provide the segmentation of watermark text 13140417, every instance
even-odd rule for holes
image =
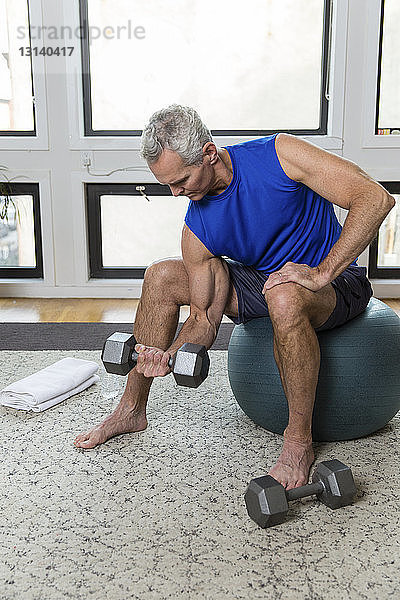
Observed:
[[[71,56],[74,50],[74,46],[68,47],[36,47],[38,46],[33,47],[27,46],[29,47],[20,47],[19,50],[21,56]]]

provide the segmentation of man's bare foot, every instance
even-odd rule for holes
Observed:
[[[137,432],[142,431],[146,428],[148,424],[144,408],[134,409],[119,405],[112,414],[109,415],[104,421],[87,432],[79,434],[74,441],[74,445],[78,448],[91,449],[113,437],[118,435],[130,432]]]
[[[315,457],[312,446],[312,441],[311,437],[303,441],[292,439],[284,431],[284,443],[282,452],[275,466],[270,470],[268,474],[281,483],[287,490],[304,485],[308,483],[309,472]]]

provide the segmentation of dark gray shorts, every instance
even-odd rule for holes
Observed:
[[[335,290],[336,296],[336,306],[328,319],[322,326],[318,327],[316,331],[332,329],[345,323],[364,311],[373,293],[372,287],[366,275],[367,269],[363,267],[351,265],[341,274],[331,282]],[[244,323],[255,318],[268,316],[268,308],[262,292],[264,284],[268,277],[260,271],[231,259],[225,259],[229,269],[230,277],[238,297],[238,309],[239,317],[228,317],[236,324]]]

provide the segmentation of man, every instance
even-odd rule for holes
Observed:
[[[269,314],[274,330],[274,354],[289,407],[289,422],[285,431],[282,453],[269,473],[288,489],[306,484],[313,459],[311,425],[320,361],[319,345],[315,331],[333,328],[346,322],[364,310],[372,294],[365,267],[357,267],[355,260],[377,234],[380,225],[395,203],[393,197],[355,164],[290,135],[282,133],[224,148],[216,148],[209,131],[192,108],[173,105],[154,114],[143,132],[142,154],[158,181],[169,186],[174,196],[188,196],[190,201],[182,233],[182,257],[157,261],[147,268],[134,328],[139,354],[137,365],[130,373],[125,391],[117,408],[104,422],[76,438],[75,445],[81,448],[91,448],[118,434],[143,430],[147,427],[146,404],[153,377],[169,374],[168,360],[185,341],[212,347],[224,313],[237,323]],[[174,343],[180,305],[190,305],[190,314]],[[343,230],[335,217],[333,204],[349,210]]]

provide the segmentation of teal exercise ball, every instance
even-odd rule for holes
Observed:
[[[371,298],[366,310],[360,315],[340,327],[317,333],[321,351],[321,362],[313,415],[312,432],[314,441],[329,441],[348,440],[362,437],[381,429],[400,409],[400,319],[392,309],[376,298]],[[233,393],[240,407],[253,422],[271,432],[282,434],[288,423],[288,406],[273,353],[273,330],[270,317],[254,318],[245,324],[235,325],[228,348],[228,376]]]

